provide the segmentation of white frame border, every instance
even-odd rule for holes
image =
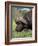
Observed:
[[[35,10],[35,6],[29,5],[20,5],[14,4],[10,4],[9,7],[9,21],[10,19],[9,26],[10,24],[9,31],[9,37],[11,40],[9,41],[11,42],[15,42],[22,41],[26,41],[35,40]],[[11,29],[11,6],[14,6],[12,5],[17,6],[23,6],[30,7],[34,7],[32,10],[33,11],[32,14],[32,37],[20,38],[15,38],[11,39],[11,32],[10,33]]]

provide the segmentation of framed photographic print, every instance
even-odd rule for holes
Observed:
[[[37,4],[36,3],[32,3],[18,2],[12,2],[9,1],[5,2],[5,44],[15,44],[28,43],[33,43],[37,42]]]

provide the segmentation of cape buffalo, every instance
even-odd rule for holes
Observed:
[[[30,11],[26,13],[25,12],[24,16],[18,17],[16,20],[16,31],[19,32],[20,32],[24,29],[31,29],[32,31],[32,11]]]

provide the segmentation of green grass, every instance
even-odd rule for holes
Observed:
[[[26,32],[13,32],[12,35],[13,38],[19,38],[22,37],[20,38],[25,37],[32,37],[32,32],[28,32],[24,31]]]

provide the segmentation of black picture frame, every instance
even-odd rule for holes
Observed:
[[[37,4],[36,3],[32,3],[24,2],[14,2],[9,1],[5,2],[5,44],[9,45],[10,44],[18,44],[29,43],[33,43],[37,42]],[[9,18],[9,6],[10,4],[14,4],[21,5],[30,5],[35,6],[35,40],[29,41],[21,41],[19,42],[20,41],[16,42],[10,42],[9,39],[9,26],[10,28],[9,21],[10,23]]]

